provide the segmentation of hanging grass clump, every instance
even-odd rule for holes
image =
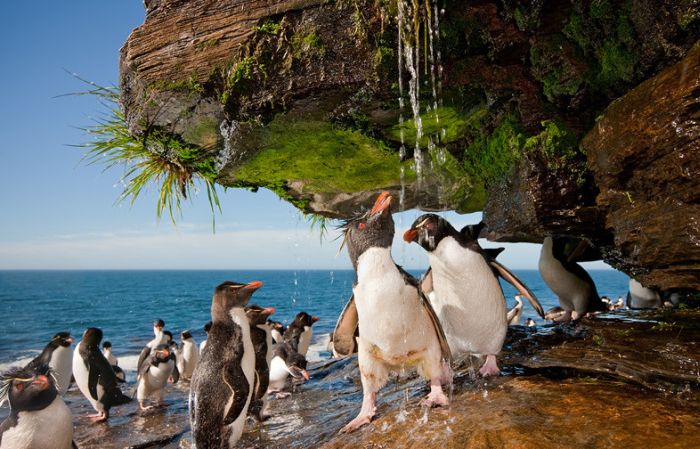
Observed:
[[[196,192],[198,182],[204,185],[212,213],[212,226],[215,227],[215,208],[221,210],[215,182],[217,172],[215,160],[211,153],[198,146],[187,143],[164,130],[157,128],[148,128],[143,137],[135,137],[129,132],[124,115],[119,106],[119,89],[99,86],[91,82],[83,80],[94,88],[81,94],[98,95],[108,111],[104,118],[96,120],[96,124],[82,129],[93,139],[78,146],[88,149],[82,159],[89,164],[99,163],[106,165],[105,170],[122,164],[125,172],[119,181],[124,187],[117,201],[119,203],[127,199],[131,205],[150,183],[160,187],[156,209],[158,219],[167,211],[173,224],[182,216],[181,204]]]

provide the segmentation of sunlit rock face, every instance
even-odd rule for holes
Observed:
[[[569,1],[548,8],[543,2],[496,1],[468,2],[449,0],[428,13],[423,4],[417,17],[409,10],[413,2],[361,0],[326,1],[316,0],[148,0],[146,22],[133,31],[122,50],[120,83],[126,120],[134,137],[158,130],[188,144],[181,164],[195,173],[198,166],[216,167],[216,181],[225,187],[268,188],[303,211],[341,219],[372,203],[377,191],[388,190],[401,199],[399,207],[464,212],[484,210],[492,239],[537,242],[547,233],[590,239],[608,262],[634,275],[664,268],[658,276],[644,278],[655,286],[700,288],[691,260],[698,260],[695,250],[669,251],[669,244],[688,245],[699,236],[687,205],[697,204],[698,184],[685,182],[697,166],[697,138],[690,123],[697,118],[687,96],[697,95],[683,69],[676,69],[687,86],[640,94],[635,107],[660,114],[643,116],[659,122],[646,128],[637,120],[644,143],[611,143],[613,134],[598,135],[604,123],[620,123],[623,107],[610,103],[683,59],[700,36],[700,15],[695,1]],[[671,221],[687,230],[678,242],[641,228]],[[399,57],[411,53],[420,92],[411,98],[411,70],[399,69]],[[684,142],[683,160],[669,153],[665,163],[656,163],[656,157]],[[662,115],[683,104],[689,109],[684,117]],[[675,180],[663,178],[671,175],[674,156],[682,166]],[[399,53],[399,43],[417,46],[419,51]],[[399,40],[399,10],[408,24]],[[647,181],[635,183],[643,166]],[[688,130],[682,143],[676,129]],[[415,119],[412,104],[418,105],[420,120]],[[581,138],[590,132],[591,137],[581,146]]]
[[[614,264],[637,276],[643,284],[668,289],[700,285],[700,42],[688,54],[682,61],[643,83],[610,105],[603,116],[581,142],[600,191],[596,202],[604,218],[604,226],[614,237],[614,249],[607,255]]]

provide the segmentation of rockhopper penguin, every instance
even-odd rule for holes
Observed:
[[[363,400],[361,410],[355,419],[346,425],[340,432],[350,432],[370,422],[376,411],[376,395],[392,372],[401,372],[408,368],[416,367],[421,375],[430,381],[430,393],[422,402],[428,406],[437,405],[446,406],[450,401],[441,387],[452,382],[452,373],[450,368],[451,354],[441,326],[431,306],[420,290],[418,280],[412,277],[395,263],[390,252],[395,230],[390,208],[392,197],[386,192],[381,192],[371,210],[346,222],[344,226],[344,239],[356,276],[351,302],[342,316],[351,319],[357,318],[359,327],[358,346],[358,361],[363,389]],[[354,326],[339,321],[334,332],[334,339],[339,337],[349,340],[355,332]],[[347,313],[348,308],[354,308],[357,313]]]
[[[73,359],[73,373],[76,383],[81,391],[98,413],[87,417],[95,421],[106,421],[109,416],[109,411],[112,406],[124,404],[130,402],[130,398],[124,395],[117,385],[117,378],[111,366],[98,347],[103,335],[99,328],[89,328],[84,331],[82,341],[77,344]]]
[[[212,323],[206,348],[203,352],[192,377],[189,400],[189,410],[194,446],[200,449],[221,448],[233,448],[242,434],[248,410],[253,396],[255,376],[255,352],[250,334],[250,327],[244,309],[253,293],[262,286],[261,282],[255,281],[245,284],[227,281],[216,287],[212,301],[211,311]]]
[[[287,378],[290,374],[296,379],[302,379],[309,380],[309,375],[306,369],[307,365],[307,361],[305,357],[297,352],[288,342],[282,342],[275,347],[273,356],[270,365],[268,393],[275,393],[278,399],[289,396],[291,393],[281,391],[285,388]]]
[[[266,394],[269,383],[269,364],[272,358],[272,339],[271,332],[272,326],[267,323],[267,318],[276,311],[274,308],[263,308],[258,305],[254,304],[245,308],[250,327],[251,340],[255,351],[255,381],[253,398],[249,407],[248,413],[259,421],[263,421],[267,399]]]
[[[199,359],[199,352],[197,344],[189,331],[183,331],[181,334],[181,344],[178,352],[177,363],[177,367],[181,377],[185,380],[190,380],[192,376]]]
[[[294,320],[289,326],[284,333],[283,338],[284,341],[289,343],[298,353],[305,357],[306,357],[313,333],[312,325],[319,320],[319,317],[309,315],[308,313],[302,311],[297,314]]]
[[[56,385],[48,365],[39,365],[31,368],[27,367],[10,371],[0,376],[0,407],[7,401],[10,405],[10,415],[0,425],[0,449],[71,449],[76,447],[72,440],[73,436],[73,428],[71,412],[58,393]]]
[[[145,399],[150,398],[154,400],[158,406],[164,405],[163,397],[164,389],[167,383],[168,379],[172,377],[173,383],[177,383],[179,376],[175,358],[172,353],[169,345],[166,343],[157,346],[151,351],[151,355],[139,368],[137,388],[137,399],[141,410],[147,410],[153,408],[153,406],[145,406]]]
[[[68,332],[60,332],[54,335],[52,339],[43,350],[41,354],[31,361],[27,366],[28,369],[34,370],[43,365],[48,365],[51,370],[56,382],[56,387],[60,395],[64,396],[69,387],[72,375],[72,365],[73,351],[71,347],[73,340]]]
[[[456,358],[469,354],[486,355],[486,360],[479,372],[483,376],[496,375],[500,373],[496,360],[504,341],[507,329],[506,304],[497,274],[511,283],[525,296],[540,315],[545,316],[542,308],[532,292],[514,275],[480,247],[472,232],[459,232],[446,220],[434,214],[424,214],[416,219],[411,228],[405,232],[403,237],[406,242],[416,242],[427,250],[430,266],[425,278],[430,278],[433,290],[429,295],[430,301],[441,322],[452,353]]]

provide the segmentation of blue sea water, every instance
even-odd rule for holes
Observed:
[[[106,339],[112,342],[115,356],[135,358],[142,348],[152,337],[152,322],[158,318],[163,319],[178,341],[180,331],[190,329],[197,343],[204,338],[203,324],[210,319],[211,298],[215,286],[226,280],[245,282],[260,280],[265,284],[253,296],[252,301],[262,306],[277,308],[272,318],[287,324],[302,310],[321,318],[313,327],[317,337],[332,331],[338,316],[351,293],[354,272],[322,270],[313,271],[271,270],[240,271],[0,271],[0,371],[13,364],[24,363],[39,352],[56,332],[69,331],[78,341],[86,327],[100,327]],[[616,299],[627,292],[628,276],[613,270],[590,271],[600,294]],[[541,279],[537,270],[514,270],[516,274],[533,290],[546,310],[558,304],[558,300]],[[509,307],[514,304],[515,289],[502,281]],[[526,302],[522,320],[531,317],[543,323]],[[422,273],[411,271],[416,277]]]

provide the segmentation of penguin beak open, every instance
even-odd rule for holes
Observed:
[[[258,289],[263,286],[263,283],[260,281],[256,281],[258,280],[250,282],[242,287],[248,290],[252,290],[254,291]]]
[[[370,212],[373,216],[383,212],[388,209],[391,203],[392,199],[391,195],[386,191],[382,191],[376,200],[373,207]]]
[[[36,385],[37,386],[42,390],[46,389],[49,385],[49,381],[46,375],[39,375],[32,383],[32,385]]]
[[[408,242],[409,243],[415,241],[416,238],[418,234],[418,230],[414,228],[410,228],[404,232],[403,237],[404,241]]]

